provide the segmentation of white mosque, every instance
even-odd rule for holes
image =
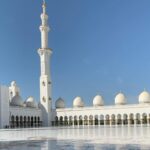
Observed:
[[[73,101],[73,108],[65,108],[65,103],[63,99],[59,98],[55,103],[55,108],[52,108],[52,100],[51,96],[52,94],[51,90],[52,86],[51,78],[50,65],[50,59],[52,51],[48,46],[48,33],[50,29],[48,25],[48,16],[46,13],[46,5],[44,1],[42,7],[43,11],[41,15],[41,19],[42,23],[40,27],[41,37],[41,48],[38,49],[38,53],[40,57],[41,66],[40,87],[40,101],[39,105],[31,95],[27,100],[23,101],[20,94],[20,89],[15,81],[12,81],[9,87],[0,85],[0,128],[19,128],[49,126],[82,126],[91,125],[95,126],[108,125],[130,125],[141,124],[141,125],[145,124],[150,125],[150,95],[148,91],[143,91],[139,96],[138,104],[127,104],[126,96],[121,92],[117,94],[114,101],[116,105],[109,106],[105,106],[103,97],[100,95],[96,95],[93,99],[93,106],[89,107],[85,107],[83,99],[80,97],[76,97]]]

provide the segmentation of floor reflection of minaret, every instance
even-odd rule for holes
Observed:
[[[56,150],[57,146],[57,140],[51,140],[53,139],[45,141],[44,142],[41,146],[41,150]]]
[[[118,144],[117,146],[116,144],[116,149],[114,150],[125,150],[126,149],[124,145],[122,145]]]

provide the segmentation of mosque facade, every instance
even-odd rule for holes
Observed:
[[[52,86],[50,66],[50,60],[52,53],[52,49],[49,48],[48,43],[48,35],[50,28],[48,25],[48,16],[46,13],[46,5],[44,1],[42,7],[43,11],[41,15],[41,24],[40,28],[41,36],[41,47],[37,51],[38,55],[39,53],[41,70],[39,85],[40,87],[40,101],[38,104],[36,101],[31,95],[24,102],[21,96],[20,89],[15,81],[12,81],[9,87],[0,85],[0,128],[20,128],[33,127],[64,126],[81,126],[92,125],[96,126],[107,125],[129,125],[142,124],[150,125],[150,95],[148,91],[144,91],[139,94],[139,100],[138,104],[127,104],[126,96],[122,92],[118,93],[115,97],[115,105],[109,106],[105,106],[103,97],[100,95],[96,95],[93,99],[93,106],[89,107],[85,107],[83,99],[80,97],[76,97],[73,101],[73,108],[65,108],[65,101],[61,98],[57,99],[55,103],[55,108],[52,108],[52,94],[51,90]]]

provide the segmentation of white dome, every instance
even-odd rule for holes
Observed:
[[[55,105],[56,108],[65,108],[65,103],[63,99],[61,98],[60,98],[56,100]]]
[[[21,96],[17,95],[15,95],[11,100],[10,105],[15,106],[23,106],[24,104],[22,99]]]
[[[16,81],[12,81],[11,84],[11,86],[16,86]]]
[[[73,107],[84,107],[84,103],[81,97],[76,97],[73,102]]]
[[[115,104],[118,105],[122,105],[126,104],[126,98],[124,94],[120,92],[120,93],[117,94],[115,98]]]
[[[26,101],[26,106],[28,107],[37,108],[38,107],[36,102],[33,97],[30,96]]]
[[[149,92],[145,91],[143,91],[139,96],[139,103],[150,103],[150,96]]]
[[[93,100],[93,106],[103,106],[104,104],[103,97],[99,95],[96,95]]]

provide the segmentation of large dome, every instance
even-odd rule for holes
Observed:
[[[103,106],[104,104],[103,97],[99,95],[96,95],[93,100],[93,106]]]
[[[36,102],[33,97],[30,96],[26,101],[26,106],[28,107],[37,108],[38,106]]]
[[[84,103],[81,97],[76,97],[73,102],[73,107],[84,107]]]
[[[118,105],[122,105],[126,104],[126,98],[124,94],[120,92],[120,93],[117,94],[115,98],[115,104]]]
[[[150,103],[150,96],[149,92],[145,91],[143,91],[139,96],[139,103]]]
[[[23,101],[21,97],[22,96],[17,95],[15,96],[11,99],[10,105],[15,106],[23,106],[24,104],[23,105]]]
[[[63,99],[62,98],[58,98],[55,103],[55,107],[58,108],[65,108],[65,103]]]

